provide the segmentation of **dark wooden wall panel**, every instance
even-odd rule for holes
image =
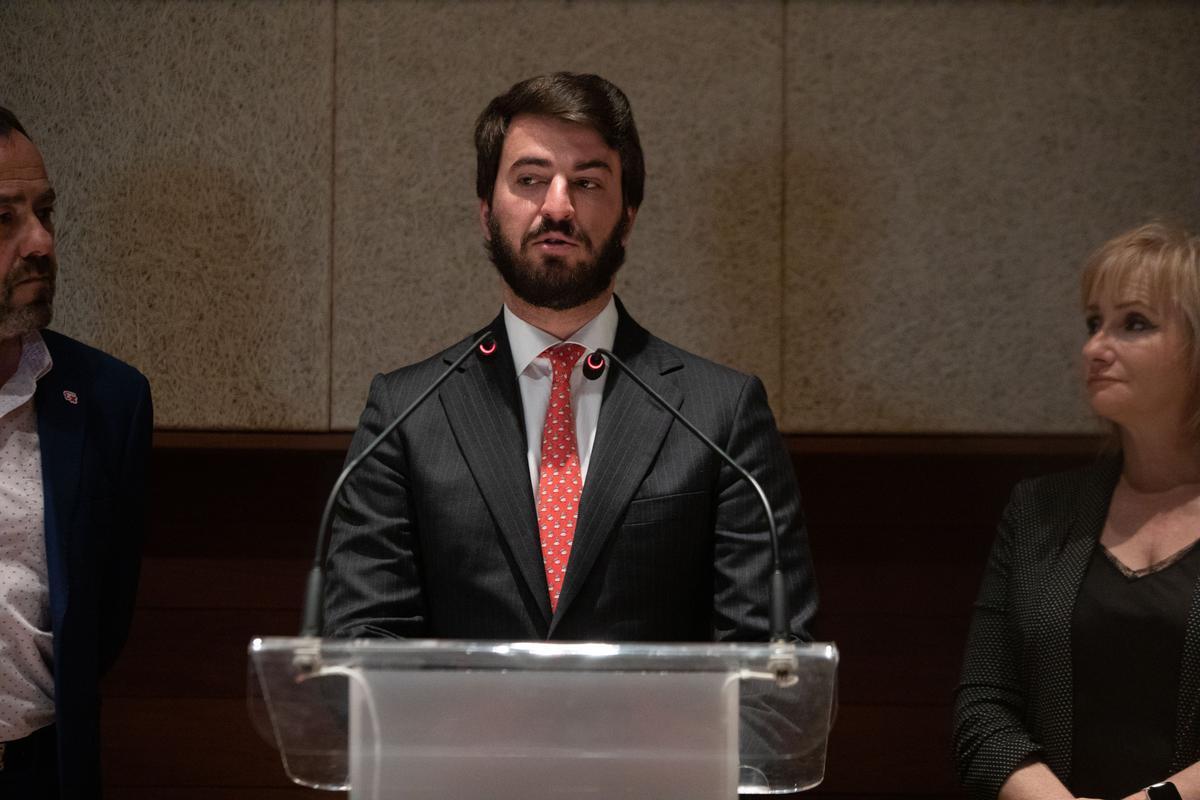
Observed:
[[[831,737],[825,782],[809,796],[881,798],[887,796],[963,798],[952,765],[950,705],[958,676],[970,613],[999,514],[1015,482],[1020,478],[1071,467],[1093,457],[1099,442],[1068,438],[865,437],[850,439],[794,437],[790,440],[809,523],[821,600],[815,631],[817,638],[837,642],[841,656],[839,679],[841,709]]]
[[[104,755],[108,796],[117,800],[237,800],[339,796],[290,786],[275,754],[254,729],[247,705],[247,644],[253,636],[293,635],[298,628],[300,599],[324,496],[338,473],[348,437],[164,433],[156,438],[153,499],[142,581],[130,642],[105,686]],[[961,798],[949,755],[949,709],[971,607],[999,511],[1016,479],[1085,462],[1097,442],[1070,438],[856,437],[789,437],[809,521],[822,602],[815,633],[841,648],[840,707],[830,746],[826,780],[810,798]]]
[[[340,469],[342,456],[338,449],[301,448],[285,440],[282,447],[242,446],[246,441],[220,436],[204,438],[199,445],[167,436],[166,446],[158,436],[152,464],[153,495],[139,597],[129,643],[105,685],[104,762],[108,797],[118,800],[248,800],[339,796],[293,786],[284,774],[277,753],[255,732],[247,706],[247,645],[254,636],[295,635],[299,625],[299,605],[324,497]]]

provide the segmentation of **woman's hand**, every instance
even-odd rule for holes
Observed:
[[[997,800],[1075,800],[1066,787],[1062,784],[1045,763],[1029,759],[1013,772],[1001,787]]]

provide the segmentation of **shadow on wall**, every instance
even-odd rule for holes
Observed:
[[[82,313],[104,315],[96,324],[98,343],[132,361],[148,375],[154,387],[159,426],[185,423],[187,427],[223,427],[232,419],[247,427],[285,427],[296,407],[311,404],[311,390],[318,389],[323,404],[326,388],[311,381],[314,334],[326,330],[325,323],[296,330],[295,323],[307,305],[302,294],[323,289],[301,288],[313,270],[288,263],[288,227],[314,216],[299,209],[262,207],[261,198],[270,195],[252,176],[180,155],[113,176],[88,203],[87,228],[76,238],[88,266]],[[295,353],[296,363],[276,363],[282,353]],[[287,203],[300,204],[305,198],[292,196]],[[308,389],[310,396],[297,395],[296,388]]]

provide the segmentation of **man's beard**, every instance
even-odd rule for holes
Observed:
[[[55,290],[56,264],[53,258],[45,255],[18,261],[0,283],[0,339],[7,339],[44,328],[49,325],[52,317],[52,307]],[[14,305],[13,299],[18,282],[35,277],[43,277],[47,279],[46,285],[39,287],[33,301],[20,305]]]
[[[624,262],[625,250],[621,241],[627,229],[627,217],[623,214],[592,260],[581,261],[573,267],[560,257],[548,256],[536,261],[525,252],[526,246],[536,238],[549,233],[561,233],[574,239],[579,247],[591,250],[591,239],[570,220],[553,221],[544,217],[536,229],[523,235],[519,251],[514,251],[502,235],[495,215],[489,215],[488,228],[490,239],[485,243],[490,259],[517,297],[533,306],[559,311],[578,307],[603,294]]]

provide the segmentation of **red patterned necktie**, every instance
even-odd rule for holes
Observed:
[[[576,438],[574,416],[571,404],[570,378],[574,366],[585,350],[578,344],[564,343],[547,349],[541,355],[550,359],[553,368],[550,398],[543,428],[537,511],[541,544],[552,611],[556,609],[573,541],[582,486],[582,478]]]

